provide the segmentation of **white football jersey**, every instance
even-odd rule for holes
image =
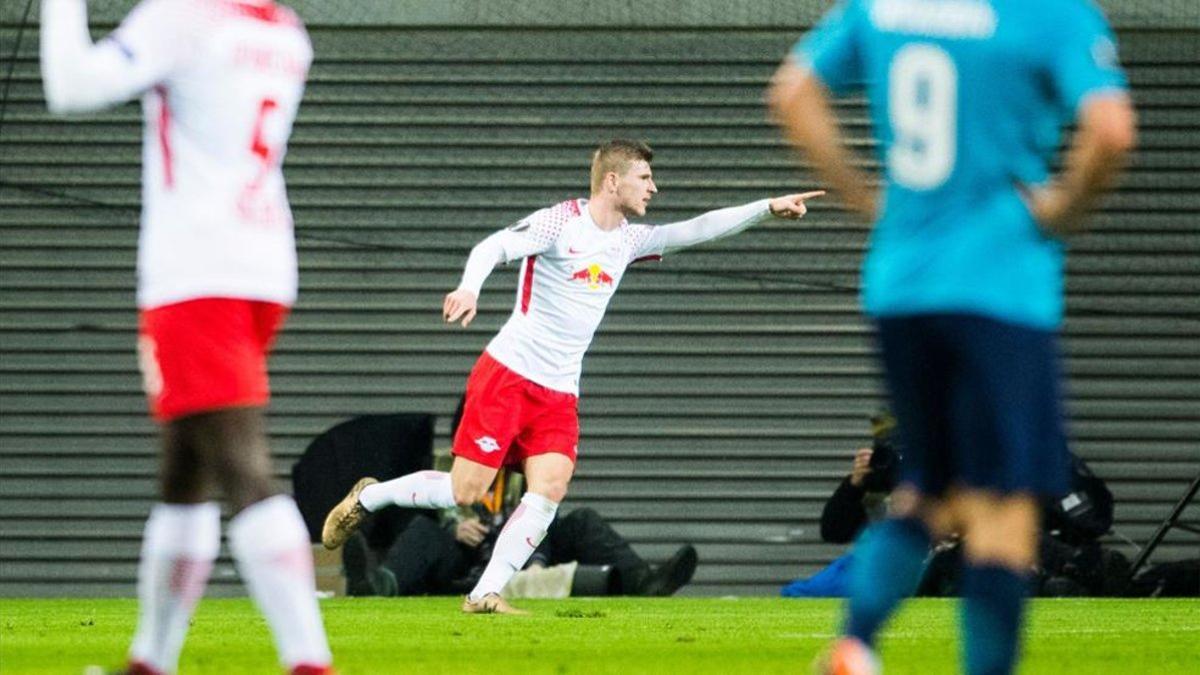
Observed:
[[[286,194],[281,166],[312,58],[312,48],[302,23],[291,10],[268,1],[194,0],[144,0],[109,38],[132,62],[144,62],[158,77],[144,95],[143,204],[138,263],[138,303],[143,309],[204,296],[236,297],[292,304],[297,293],[297,267],[292,217]]]
[[[523,258],[514,310],[506,323],[486,348],[493,358],[525,378],[552,389],[578,395],[582,359],[629,264],[640,260],[661,258],[664,247],[657,227],[623,222],[617,229],[602,231],[587,213],[587,199],[574,199],[536,212],[509,228],[503,239],[506,260]]]

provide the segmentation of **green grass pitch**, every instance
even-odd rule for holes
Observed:
[[[456,598],[372,599],[323,600],[322,609],[341,675],[405,673],[425,674],[582,673],[805,673],[813,656],[829,641],[841,606],[837,601],[754,598],[730,599],[576,599],[518,603],[535,613],[527,617],[460,615]],[[1200,673],[1200,600],[1071,600],[1035,600],[1029,620],[1022,673],[1139,674]],[[119,666],[134,625],[136,606],[133,600],[28,600],[0,600],[0,671],[7,675],[34,673],[79,673],[89,664]],[[204,600],[197,611],[181,661],[181,674],[279,673],[266,625],[247,600]],[[952,600],[912,600],[890,626],[881,644],[886,673],[936,674],[957,672],[956,610]]]

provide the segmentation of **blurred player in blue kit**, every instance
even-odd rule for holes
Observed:
[[[863,304],[876,326],[886,383],[899,423],[905,458],[890,517],[865,531],[853,576],[844,633],[818,665],[826,673],[876,673],[880,667],[874,649],[878,630],[916,585],[932,538],[954,530],[965,537],[962,603],[965,672],[975,674],[1010,673],[1016,666],[1028,571],[1036,561],[1037,497],[1063,488],[1067,459],[1060,395],[1057,331],[1062,317],[1063,237],[1081,229],[1084,216],[1115,178],[1135,142],[1135,118],[1110,27],[1099,10],[1085,0],[845,0],[829,12],[780,67],[769,93],[770,103],[790,142],[803,152],[849,210],[875,223],[863,271]],[[884,172],[883,191],[877,196],[845,147],[829,98],[855,88],[865,89]],[[1051,176],[1048,166],[1059,144],[1061,125],[1072,120],[1078,125],[1060,172]]]

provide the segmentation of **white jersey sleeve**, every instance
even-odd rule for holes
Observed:
[[[554,246],[561,234],[567,219],[562,216],[560,207],[555,206],[539,210],[515,223],[499,233],[504,252],[504,263],[545,252]]]
[[[562,232],[566,219],[558,215],[559,207],[550,207],[533,213],[510,226],[489,236],[473,248],[465,267],[459,289],[469,291],[478,296],[486,279],[497,264],[510,262],[546,252],[554,246]]]
[[[771,217],[768,200],[764,199],[747,204],[710,211],[692,219],[658,226],[642,225],[630,225],[630,262],[651,259],[698,244],[730,236],[746,229]]]
[[[161,81],[195,53],[199,36],[196,23],[178,0],[145,0],[132,11],[112,35],[93,46],[88,30],[85,0],[45,0],[42,4],[41,35],[41,61],[47,105],[53,113],[94,111],[135,98]]]

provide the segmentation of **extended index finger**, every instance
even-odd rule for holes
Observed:
[[[826,191],[822,190],[817,191],[813,191],[797,194],[795,198],[802,201],[826,195]]]

